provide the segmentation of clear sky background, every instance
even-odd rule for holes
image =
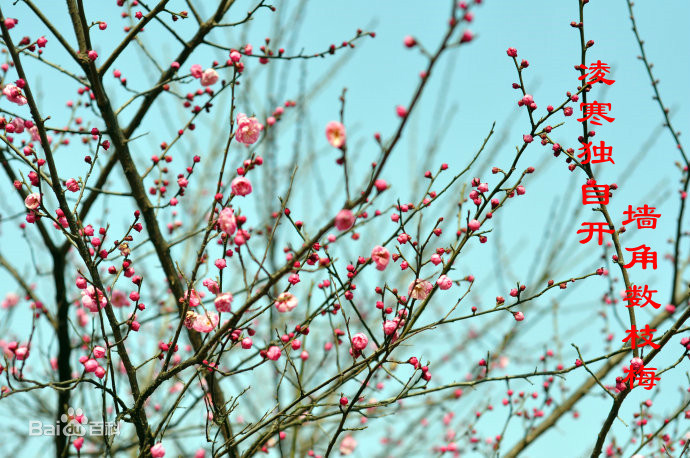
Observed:
[[[274,38],[275,48],[284,46],[287,55],[318,52],[353,37],[357,28],[376,32],[376,37],[357,40],[355,48],[325,59],[273,63],[262,69],[256,60],[247,60],[248,76],[239,88],[238,110],[264,117],[289,98],[304,104],[288,111],[278,140],[259,152],[281,166],[278,176],[256,182],[258,201],[248,215],[279,207],[275,196],[285,194],[287,174],[296,156],[302,164],[295,181],[302,187],[291,200],[291,210],[311,227],[340,208],[344,199],[341,172],[333,163],[337,156],[322,134],[327,122],[338,118],[342,88],[347,87],[346,120],[354,180],[358,184],[378,153],[374,131],[387,138],[397,125],[395,105],[407,105],[427,60],[416,50],[403,48],[403,36],[412,35],[428,49],[434,50],[446,29],[449,1],[336,1],[277,2],[278,16],[262,10],[244,31],[214,32],[212,41],[235,48],[251,42],[257,51],[265,37],[275,37],[276,16],[284,38]],[[495,184],[490,166],[508,167],[529,126],[525,111],[518,108],[519,92],[510,87],[518,78],[505,49],[513,46],[531,65],[522,75],[542,114],[548,104],[560,105],[568,90],[575,92],[578,82],[573,66],[579,63],[579,34],[567,24],[578,18],[577,0],[487,0],[473,10],[475,17],[469,28],[477,35],[472,42],[444,56],[383,178],[393,185],[385,204],[418,200],[422,173],[446,161],[455,175],[466,166],[495,122],[497,131],[488,146],[494,155],[489,164],[478,164],[470,175]],[[656,231],[633,231],[624,238],[624,247],[647,244],[659,252],[660,266],[657,271],[633,271],[633,282],[653,286],[666,305],[670,294],[670,266],[660,258],[670,252],[678,206],[679,171],[672,164],[681,158],[668,131],[660,129],[662,120],[632,32],[625,0],[593,0],[586,6],[585,35],[596,43],[587,56],[610,64],[616,84],[605,90],[594,88],[591,99],[611,103],[615,122],[598,128],[595,140],[603,139],[614,148],[614,164],[594,166],[599,182],[620,184],[609,209],[614,221],[621,221],[627,205],[653,204],[662,215]],[[528,283],[535,273],[532,267],[535,256],[557,256],[561,267],[551,277],[560,280],[588,272],[602,263],[600,247],[577,244],[580,221],[596,221],[578,207],[582,174],[575,178],[560,159],[536,142],[525,153],[519,167],[534,166],[538,171],[526,180],[527,196],[515,200],[497,217],[487,245],[474,244],[459,272],[478,277],[471,298],[473,303],[490,305],[497,294],[505,296],[516,281]],[[685,133],[690,127],[690,107],[687,97],[690,3],[680,0],[640,1],[634,6],[639,30],[674,126]],[[620,341],[625,332],[614,319],[589,320],[601,306],[601,296],[607,289],[607,280],[597,277],[565,292],[553,291],[545,301],[559,300],[564,327],[562,359],[569,366],[577,356],[569,342],[577,343],[590,358],[608,346],[600,332],[604,326]],[[579,421],[567,415],[544,438],[524,453],[526,457],[582,456],[592,445],[611,402],[606,397],[593,396],[578,403]],[[141,171],[161,141],[169,141],[180,126],[181,111],[174,111],[169,99],[137,131],[145,136],[132,143]],[[68,123],[65,101],[77,97],[74,82],[43,67],[33,83],[40,89],[40,109],[58,126]],[[86,2],[88,19],[108,21],[107,31],[91,30],[97,52],[105,58],[122,36],[123,21],[114,0]],[[686,385],[687,362],[663,375],[669,389],[631,394],[620,416],[627,419],[638,402],[653,396],[660,415],[678,406],[677,387]],[[195,136],[182,142],[188,152],[203,155],[225,141],[218,128],[226,125],[227,108],[199,118]],[[21,3],[2,2],[4,16],[21,19],[12,36],[48,36],[47,58],[65,61],[54,39]],[[14,219],[0,223],[0,253],[16,262],[20,272],[31,272],[28,250]],[[146,89],[156,74],[153,65],[131,48],[115,64],[135,90]],[[540,320],[526,310],[527,321],[535,320],[532,337],[515,342],[514,354],[538,355],[554,331],[550,320]],[[153,24],[141,36],[151,52],[165,67],[180,48]],[[442,349],[452,362],[435,374],[434,384],[463,379],[477,361],[457,358],[452,348]],[[71,42],[75,42],[63,2],[36,2]],[[561,144],[575,147],[581,127],[574,118],[554,117],[566,123],[551,136]],[[59,151],[66,171],[83,176],[82,151],[77,142]],[[2,326],[6,338],[26,339],[27,316],[20,311]],[[204,47],[183,66],[185,71],[195,62],[206,68],[214,60],[225,61],[228,53]],[[496,335],[485,335],[472,353],[478,360],[499,341],[512,322],[496,326]],[[1,189],[0,212],[4,217],[22,211],[7,183]],[[476,424],[482,438],[501,429],[504,415],[492,412]],[[103,199],[98,207],[102,215],[124,221],[131,208]],[[542,254],[543,233],[547,226],[555,226],[553,237],[563,239],[563,250]],[[366,449],[380,450],[380,432],[363,433],[357,457],[371,456]],[[471,414],[480,401],[468,397],[468,402],[448,405],[458,418]],[[118,105],[130,97],[109,73],[105,79]],[[238,1],[227,21],[240,19],[253,2]],[[0,296],[18,287],[4,272],[0,272]],[[375,240],[377,226],[392,229],[387,219],[363,231],[364,239]],[[429,359],[439,355],[435,342],[419,342]],[[535,367],[536,356],[515,359],[517,367]],[[520,427],[508,432],[504,451],[519,437]],[[198,9],[206,18],[215,2],[202,1]],[[190,19],[178,29],[188,38],[195,25]],[[491,402],[497,407],[504,394],[498,384]],[[658,364],[678,358],[677,344]],[[161,215],[161,225],[177,218],[168,212]],[[448,200],[449,209],[460,198],[459,189]],[[365,254],[368,248],[350,248],[349,255]],[[465,335],[469,330],[461,324],[451,335]],[[644,323],[653,313],[645,309],[637,320]],[[621,434],[627,428],[616,421],[613,431]],[[123,190],[120,178],[113,179],[112,188]],[[186,7],[178,1],[168,8],[178,11]],[[429,445],[443,443],[430,433]],[[587,374],[572,377],[571,388]],[[227,106],[227,99],[220,98],[216,106]],[[50,286],[38,285],[50,297]],[[621,303],[616,314],[626,314]],[[528,383],[517,389],[533,390]]]

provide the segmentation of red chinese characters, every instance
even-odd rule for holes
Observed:
[[[611,115],[612,103],[596,101],[588,102],[584,91],[584,99],[579,106],[583,116],[576,119],[583,124],[585,135],[580,138],[581,147],[576,157],[590,177],[582,187],[582,205],[597,205],[606,216],[604,206],[608,205],[612,196],[611,191],[617,189],[616,185],[598,184],[592,172],[592,164],[615,163],[613,159],[613,147],[602,140],[595,142],[587,140],[595,134],[588,130],[588,123],[598,126],[612,122],[616,119]],[[646,346],[656,350],[660,346],[654,342],[654,329],[647,324],[640,330],[632,319],[630,328],[621,342],[634,351],[635,357],[631,361],[630,367],[624,367],[625,377],[617,377],[616,388],[620,391],[640,386],[649,390],[660,380],[654,367],[645,367],[645,362],[637,356],[637,350]],[[618,232],[623,233],[627,229],[655,229],[660,215],[654,207],[645,204],[635,207],[629,204],[623,213],[624,217]],[[630,248],[624,248],[630,255],[629,263],[619,258],[621,248],[616,239],[618,254],[613,259],[625,269],[657,270],[657,253],[645,244]],[[583,222],[576,233],[584,236],[578,243],[585,244],[595,239],[598,245],[603,245],[605,237],[611,235],[615,237],[616,229],[608,216],[606,222]],[[616,82],[611,77],[611,66],[598,60],[587,67],[583,65],[579,66],[581,73],[578,79],[584,82],[585,88],[597,83],[610,86]],[[651,306],[656,310],[661,306],[653,298],[653,294],[659,292],[646,285],[627,284],[624,299],[628,308]]]

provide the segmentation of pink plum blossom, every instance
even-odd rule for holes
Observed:
[[[210,68],[206,70],[205,70],[201,76],[201,85],[204,86],[210,86],[214,84],[218,81],[219,77],[218,73],[214,69]]]
[[[363,333],[357,333],[352,336],[352,344],[355,349],[359,351],[363,350],[367,347],[368,343],[368,337]]]
[[[377,245],[372,249],[371,256],[372,260],[375,264],[377,270],[383,271],[387,266],[390,260],[390,254],[388,250],[383,246]]]
[[[342,455],[349,455],[353,453],[357,446],[357,442],[352,436],[348,434],[343,439],[339,447],[339,450]]]
[[[202,283],[209,291],[210,293],[215,294],[219,294],[220,290],[219,286],[217,282],[211,279],[205,279]]]
[[[150,452],[152,457],[155,458],[161,458],[165,456],[165,450],[162,444],[163,443],[158,442],[153,446],[151,447]]]
[[[233,302],[233,298],[232,294],[228,292],[229,293],[224,293],[216,297],[214,301],[215,308],[219,312],[230,312],[232,303]]]
[[[40,141],[40,134],[39,136],[37,125],[36,127],[35,125],[30,128],[29,127],[29,132],[33,141]],[[50,142],[50,135],[49,137],[48,136]]]
[[[19,295],[13,292],[10,292],[6,294],[5,298],[0,305],[0,307],[4,309],[11,308],[15,306],[19,303],[20,299]]]
[[[269,359],[275,361],[279,359],[282,353],[280,348],[277,346],[272,346],[267,350],[266,354]]]
[[[383,325],[384,334],[388,336],[394,334],[397,329],[399,325],[399,322],[392,320],[386,320]]]
[[[196,315],[192,328],[198,332],[204,333],[208,333],[212,331],[217,325],[219,321],[218,313],[210,311],[208,311],[203,313]]]
[[[81,300],[83,305],[92,312],[98,312],[98,310],[103,308],[107,303],[107,299],[100,290],[96,290],[92,285],[88,285],[85,289],[82,289],[81,293],[82,297]]]
[[[256,142],[264,126],[254,117],[248,117],[243,113],[239,113],[236,118],[237,122],[235,137],[237,141],[248,145]]]
[[[14,126],[14,132],[18,134],[24,132],[26,126],[25,125],[25,121],[22,119],[17,117],[12,120],[11,125]]]
[[[220,229],[228,235],[232,235],[236,231],[237,227],[237,223],[232,209],[228,207],[221,209],[219,214],[218,221]]]
[[[335,220],[335,225],[338,230],[343,231],[347,230],[353,226],[355,221],[355,217],[352,211],[347,209],[343,209],[336,215]]]
[[[446,290],[451,288],[453,283],[451,279],[445,275],[441,275],[437,280],[437,284],[441,290]]]
[[[124,307],[129,306],[129,300],[126,294],[122,291],[116,289],[112,291],[111,300],[111,304],[115,307]]]
[[[252,192],[252,186],[250,180],[243,176],[239,176],[232,180],[231,185],[232,192],[236,195],[241,196],[246,196]]]
[[[41,196],[37,193],[33,193],[28,195],[25,199],[25,206],[30,210],[35,210],[39,207],[41,200]]]
[[[203,71],[202,67],[198,64],[195,64],[191,66],[190,72],[193,77],[198,79],[202,77]]]
[[[93,354],[95,358],[102,358],[106,354],[106,350],[104,347],[100,346],[96,346],[93,350]]]
[[[195,290],[194,289],[190,290],[186,290],[183,298],[180,299],[181,302],[188,301],[190,307],[197,307],[201,302],[201,297],[199,293]]]
[[[7,84],[3,89],[3,93],[8,99],[11,102],[21,106],[27,103],[27,99],[22,93],[20,89],[16,85],[12,84]]]
[[[26,346],[19,346],[15,351],[15,355],[18,361],[19,360],[25,360],[29,355],[29,348]]]
[[[66,181],[65,185],[68,190],[72,192],[78,192],[80,189],[79,183],[73,178],[71,178]]]
[[[274,303],[275,306],[280,313],[288,312],[293,310],[298,304],[298,300],[296,296],[289,292],[282,292],[277,298]]]
[[[421,279],[417,279],[409,285],[408,290],[408,296],[413,299],[424,300],[429,294],[434,286],[429,282]]]
[[[345,126],[341,123],[336,121],[330,121],[326,126],[326,136],[328,141],[333,147],[340,148],[345,144],[346,138]]]

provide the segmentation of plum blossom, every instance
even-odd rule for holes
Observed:
[[[111,300],[111,304],[115,307],[124,307],[129,306],[129,301],[126,294],[122,291],[116,289],[112,291]]]
[[[398,321],[390,320],[386,320],[383,325],[384,334],[388,336],[394,334],[398,327],[399,327],[399,323]]]
[[[14,127],[14,132],[18,134],[24,132],[26,126],[25,125],[25,121],[22,119],[17,117],[12,120],[11,125],[15,126]]]
[[[372,249],[371,256],[372,260],[375,264],[377,270],[383,271],[387,266],[390,260],[390,254],[388,250],[383,246],[377,245]]]
[[[33,141],[40,141],[40,134],[39,136],[37,125],[36,127],[35,125],[30,128],[29,127],[29,132]],[[48,138],[50,143],[51,138],[50,135]]]
[[[36,193],[33,193],[28,195],[25,199],[25,206],[30,210],[35,210],[39,207],[41,200],[40,194]]]
[[[210,293],[215,294],[219,294],[220,291],[218,283],[214,280],[206,278],[202,283],[209,291]]]
[[[434,286],[429,282],[421,279],[417,279],[413,282],[412,282],[408,288],[408,296],[413,299],[424,300],[429,294]]]
[[[66,181],[65,185],[68,190],[72,192],[78,192],[80,189],[79,183],[73,178],[71,178]]]
[[[201,297],[199,293],[195,290],[194,289],[190,290],[186,290],[183,298],[180,299],[180,302],[185,302],[187,299],[190,307],[197,307],[201,302]]]
[[[237,223],[232,209],[228,207],[221,209],[219,214],[218,221],[220,229],[228,235],[232,235],[236,231],[237,227]]]
[[[437,280],[437,284],[441,290],[446,290],[451,288],[453,283],[451,279],[445,275],[441,275]]]
[[[347,230],[353,226],[355,221],[355,217],[351,210],[343,209],[336,215],[335,220],[335,225],[338,230],[343,231]]]
[[[328,141],[333,147],[337,148],[341,148],[345,144],[346,138],[345,126],[341,123],[336,121],[330,121],[326,126],[326,136]]]
[[[292,311],[298,304],[298,300],[296,296],[289,292],[282,292],[277,298],[274,303],[277,310],[281,313]]]
[[[0,305],[0,307],[4,309],[11,308],[15,306],[19,303],[20,299],[19,295],[13,292],[10,292],[6,294],[5,298]]]
[[[16,18],[6,18],[4,21],[5,25],[8,30],[14,28],[18,21]]]
[[[197,314],[193,323],[192,328],[198,332],[204,333],[208,333],[212,331],[217,325],[219,321],[219,318],[217,313],[210,311],[201,314]]]
[[[342,455],[349,455],[354,452],[354,451],[357,446],[357,442],[352,436],[348,434],[342,440],[340,445],[339,450]]]
[[[239,176],[232,180],[231,185],[232,192],[236,195],[241,196],[246,196],[252,192],[252,186],[250,180],[243,176]]]
[[[202,77],[203,73],[203,70],[200,64],[195,64],[191,66],[190,72],[193,77],[198,79]]]
[[[7,98],[11,102],[21,106],[27,103],[27,99],[22,93],[20,88],[13,84],[7,84],[3,89],[3,93]]]
[[[192,311],[187,311],[187,312],[183,321],[184,326],[188,329],[192,329],[196,320],[197,314],[196,312]]]
[[[204,86],[210,86],[214,84],[218,81],[219,77],[218,73],[214,70],[214,69],[210,68],[206,70],[205,70],[201,76],[201,85]]]
[[[20,346],[14,352],[17,359],[18,360],[25,360],[29,355],[29,348],[26,346]]]
[[[165,456],[165,450],[162,444],[163,443],[158,442],[153,446],[151,447],[150,452],[152,457],[155,458],[161,458]]]
[[[638,371],[643,367],[644,363],[642,359],[638,357],[637,357],[630,359],[630,366],[631,370],[636,371]]]
[[[88,309],[92,312],[97,312],[101,309],[107,304],[107,300],[103,293],[99,290],[96,290],[92,285],[88,285],[85,289],[82,289],[81,294],[82,296],[81,301],[84,307]]]
[[[243,113],[239,113],[236,118],[237,122],[237,127],[235,137],[238,142],[246,144],[252,144],[256,142],[260,133],[264,126],[254,117],[248,117]]]
[[[282,353],[280,348],[276,346],[272,346],[267,350],[266,354],[269,359],[275,361],[279,359]]]
[[[368,337],[363,333],[356,333],[351,337],[353,347],[357,350],[359,351],[363,350],[367,347],[368,343]]]
[[[231,305],[233,301],[233,297],[231,293],[227,292],[229,293],[224,293],[218,296],[214,301],[215,308],[219,312],[231,312]]]

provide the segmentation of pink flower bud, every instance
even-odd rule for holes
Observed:
[[[25,206],[30,210],[35,210],[39,207],[41,200],[41,196],[37,193],[33,193],[28,195],[25,199]]]
[[[161,458],[165,456],[165,450],[162,444],[163,443],[158,442],[153,446],[151,447],[150,452],[152,457],[155,458]]]
[[[210,86],[214,84],[218,81],[219,77],[218,73],[214,70],[214,69],[210,68],[206,70],[205,70],[201,76],[201,85],[204,86]]]
[[[272,346],[267,350],[266,355],[269,359],[275,361],[279,359],[282,353],[280,348],[276,346]]]
[[[351,210],[343,209],[336,215],[335,220],[335,225],[338,230],[343,231],[350,229],[354,225],[355,217]]]
[[[363,333],[357,333],[352,336],[352,345],[356,350],[361,351],[365,349],[367,347],[368,343],[368,337]]]
[[[437,280],[437,284],[441,290],[446,290],[451,288],[453,283],[451,279],[445,275],[441,275]]]
[[[232,180],[231,185],[232,192],[236,195],[241,196],[246,196],[252,192],[252,186],[250,180],[243,176],[239,176]]]

